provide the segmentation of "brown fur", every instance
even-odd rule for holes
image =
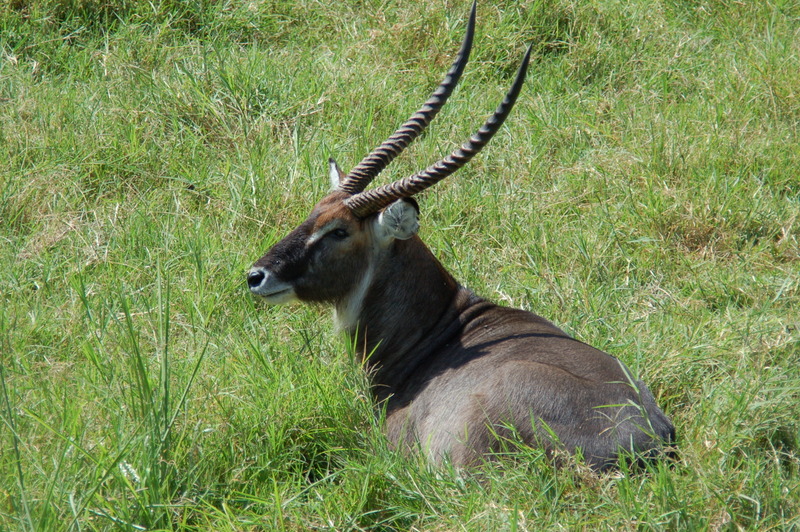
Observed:
[[[354,322],[345,331],[352,336],[372,376],[374,396],[386,409],[386,433],[393,444],[414,448],[420,445],[435,461],[447,457],[457,465],[472,464],[498,447],[497,437],[517,433],[524,443],[552,450],[563,448],[573,452],[580,448],[587,462],[597,469],[614,464],[621,449],[651,456],[675,438],[674,428],[644,384],[631,378],[630,373],[618,359],[572,338],[545,319],[528,312],[491,304],[457,283],[416,235],[406,240],[381,241],[376,235],[376,215],[359,221],[342,204],[349,195],[335,191],[316,206],[308,219],[253,265],[293,286],[299,300],[327,302],[341,306],[371,271],[371,277]],[[347,239],[324,236],[308,247],[307,238],[334,221],[350,233]]]

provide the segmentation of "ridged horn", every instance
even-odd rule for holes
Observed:
[[[503,100],[493,114],[475,134],[457,150],[423,171],[395,182],[372,190],[359,193],[345,200],[345,204],[355,216],[362,218],[374,213],[398,199],[412,196],[437,183],[453,173],[463,166],[486,145],[503,124],[515,103],[523,85],[533,46],[529,46],[516,75],[514,82]]]
[[[474,34],[476,11],[476,4],[474,0],[467,26],[467,31],[457,57],[441,83],[425,103],[383,143],[375,149],[350,171],[344,180],[340,183],[339,188],[351,194],[362,192],[376,176],[415,139],[420,135],[442,108],[453,91],[463,72],[470,55]]]

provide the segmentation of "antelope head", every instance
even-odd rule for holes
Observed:
[[[253,265],[247,277],[251,292],[274,304],[300,301],[333,303],[337,310],[337,318],[342,325],[351,325],[362,299],[374,277],[382,252],[395,243],[409,240],[416,241],[419,208],[413,196],[447,177],[463,166],[484,147],[501,126],[515,103],[523,83],[531,53],[528,48],[511,87],[497,109],[470,139],[448,156],[420,172],[390,184],[366,190],[375,177],[422,132],[441,109],[452,92],[464,70],[473,42],[476,9],[473,3],[465,37],[457,57],[441,83],[426,102],[393,134],[347,174],[343,173],[332,159],[328,162],[332,191],[314,207],[309,217],[273,247]]]

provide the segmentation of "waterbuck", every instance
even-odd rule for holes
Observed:
[[[618,359],[572,338],[544,318],[532,313],[493,304],[460,285],[417,236],[419,207],[412,196],[447,177],[468,162],[500,128],[520,93],[532,49],[526,53],[512,86],[493,115],[460,149],[419,173],[365,192],[365,188],[433,119],[452,92],[466,65],[473,40],[476,7],[473,3],[463,44],[447,75],[429,99],[397,131],[345,175],[331,158],[329,165],[333,190],[314,207],[308,218],[255,262],[246,279],[252,293],[274,304],[298,301],[332,303],[336,322],[354,342],[372,378],[374,397],[385,408],[386,434],[395,447],[419,448],[436,461],[449,458],[457,467],[477,462],[497,449],[507,436],[549,450],[580,451],[588,465],[600,470],[616,463],[621,450],[652,457],[674,439],[674,428],[644,383],[636,380]]]

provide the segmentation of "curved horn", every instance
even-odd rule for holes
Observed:
[[[346,207],[356,216],[362,218],[374,213],[398,199],[411,196],[435,184],[453,173],[463,166],[484,147],[499,129],[510,112],[516,101],[524,81],[531,54],[532,46],[529,46],[510,89],[494,113],[474,135],[457,150],[423,171],[390,184],[368,191],[359,193],[345,200]]]
[[[469,18],[465,37],[460,50],[453,64],[444,79],[422,107],[416,112],[382,144],[376,148],[351,170],[338,188],[354,195],[364,190],[374,178],[422,132],[439,112],[453,91],[464,69],[470,54],[473,40],[476,14],[476,3],[474,0]]]

